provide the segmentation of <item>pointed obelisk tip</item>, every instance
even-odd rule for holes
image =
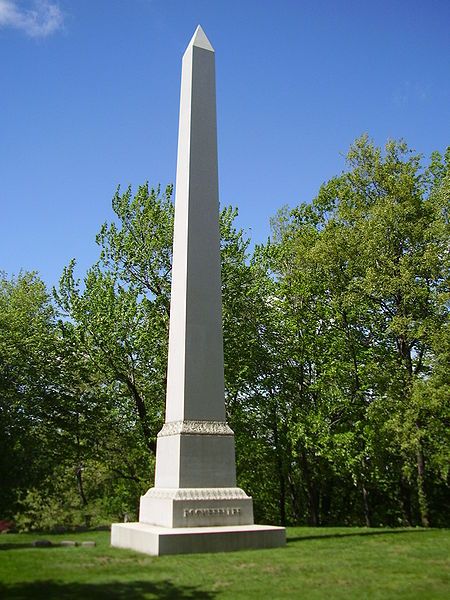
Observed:
[[[198,25],[196,30],[188,46],[194,46],[214,52],[214,49],[200,25]]]

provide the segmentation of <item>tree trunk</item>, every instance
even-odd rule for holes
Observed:
[[[318,503],[319,495],[315,483],[312,478],[306,454],[305,450],[303,448],[299,454],[300,461],[307,493],[308,501],[308,510],[309,516],[308,521],[310,526],[317,526],[320,524],[319,513],[319,501]]]
[[[286,526],[286,490],[282,454],[282,449],[280,448],[276,401],[277,400],[273,399],[274,403],[272,414],[272,426],[274,438],[274,443],[275,449],[277,470],[279,482],[279,495],[278,499],[279,509],[279,518],[282,526]]]
[[[125,382],[133,397],[139,418],[140,425],[147,449],[152,454],[156,457],[156,442],[148,425],[147,418],[147,413],[144,401],[140,395],[133,381],[126,377]]]
[[[321,524],[328,524],[330,521],[330,513],[332,500],[333,486],[333,481],[329,475],[325,480],[325,486],[321,493],[320,502],[320,508]]]
[[[400,506],[404,523],[405,526],[411,527],[412,525],[411,495],[411,490],[409,485],[407,481],[402,477],[400,481],[399,487],[400,491]]]
[[[424,527],[429,527],[430,525],[428,502],[425,486],[425,460],[421,446],[420,444],[416,454],[417,468],[417,479],[418,497],[421,525]],[[418,423],[415,427],[419,428]]]
[[[286,489],[282,461],[279,450],[277,450],[277,465],[279,477],[279,512],[280,522],[282,526],[286,526]]]
[[[366,528],[367,527],[371,527],[370,513],[368,499],[368,492],[363,482],[361,482],[361,488],[363,503],[364,519]]]
[[[82,465],[79,465],[76,470],[77,485],[79,494],[83,507],[87,506],[88,502],[84,491],[82,475],[83,467]]]
[[[290,493],[291,503],[294,520],[295,524],[297,524],[300,522],[301,514],[299,498],[297,489],[294,482],[288,473],[288,481]]]
[[[419,438],[418,447],[416,451],[417,483],[417,488],[420,518],[421,523],[423,527],[430,527],[428,500],[425,485],[425,459],[422,446]],[[413,366],[412,362],[411,349],[405,337],[401,335],[398,339],[398,346],[401,357],[406,367],[408,381],[405,387],[410,391],[412,385],[413,373]],[[417,432],[420,432],[420,424],[418,419],[415,424]]]
[[[77,455],[77,459],[78,465],[76,469],[76,475],[78,492],[83,506],[84,507],[88,505],[87,499],[85,495],[82,476],[83,468],[84,470],[82,459],[81,447],[80,436],[79,418],[79,414],[77,411],[76,416],[76,439]]]

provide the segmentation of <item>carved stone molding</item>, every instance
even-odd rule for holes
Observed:
[[[145,495],[146,498],[152,498],[178,500],[242,500],[249,499],[249,497],[241,488],[177,488],[150,488]]]
[[[211,435],[232,436],[234,433],[226,422],[214,421],[174,421],[166,423],[158,434],[158,437],[161,437],[180,434],[197,435]]]

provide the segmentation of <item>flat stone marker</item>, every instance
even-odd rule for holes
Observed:
[[[139,523],[112,524],[111,541],[113,546],[128,548],[154,555],[276,547],[285,544],[285,528],[254,525],[252,499],[236,485],[234,433],[226,423],[224,396],[224,374],[222,318],[215,77],[215,52],[203,30],[199,25],[183,56],[180,108],[176,188],[166,412],[165,423],[157,438],[155,485],[141,498]]]
[[[51,541],[47,540],[37,540],[32,542],[32,546],[35,547],[40,547],[38,548],[50,547],[53,545]]]
[[[62,547],[72,547],[77,546],[77,542],[68,540],[63,541],[59,542],[59,545]]]

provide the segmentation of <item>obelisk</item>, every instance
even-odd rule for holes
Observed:
[[[183,55],[180,107],[176,187],[168,368],[165,424],[158,435],[157,446],[155,484],[141,499],[139,523],[116,524],[112,525],[112,544],[154,554],[232,550],[242,548],[279,546],[285,542],[284,528],[254,525],[252,501],[236,484],[234,434],[227,424],[225,414],[221,287],[215,72],[215,52],[200,25]]]

